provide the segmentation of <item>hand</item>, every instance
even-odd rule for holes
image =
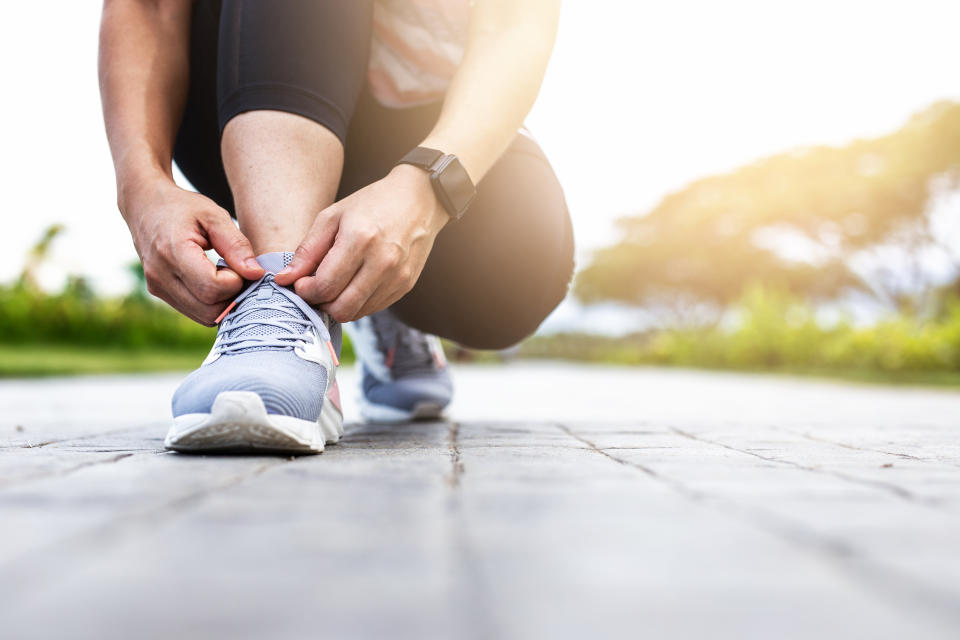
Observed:
[[[435,196],[427,172],[406,164],[396,167],[384,178],[360,190],[320,212],[288,267],[276,275],[276,283],[283,285],[294,284],[295,292],[310,304],[317,305],[339,322],[347,322],[386,308],[409,291],[418,279],[437,235],[449,218]]]
[[[244,278],[251,280],[261,277],[264,272],[256,261],[251,244],[234,224],[226,211],[204,196],[180,188],[171,181],[162,179],[139,189],[120,206],[131,232],[136,249],[143,265],[148,291],[199,323],[212,326],[220,313],[241,290]],[[203,251],[214,248],[229,265],[230,269],[217,269]]]

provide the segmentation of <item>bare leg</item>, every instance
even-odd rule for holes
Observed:
[[[278,251],[293,251],[305,236],[316,215],[334,202],[343,166],[343,148],[338,138],[330,130],[311,120],[288,112],[265,110],[244,112],[230,120],[224,129],[221,144],[223,163],[234,199],[237,219],[241,230],[251,242],[256,254]]]

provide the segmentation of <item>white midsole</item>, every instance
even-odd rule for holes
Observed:
[[[260,396],[253,392],[241,391],[228,391],[219,393],[209,413],[191,413],[176,417],[165,439],[165,445],[173,450],[189,451],[244,448],[299,452],[322,452],[325,443],[338,441],[343,434],[343,415],[329,399],[325,398],[318,421],[313,421],[275,414],[268,414]]]

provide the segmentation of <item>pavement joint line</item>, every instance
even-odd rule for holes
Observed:
[[[461,454],[457,440],[459,432],[459,424],[455,421],[448,421],[448,452],[451,463],[451,470],[447,478],[449,485],[455,489],[459,486],[460,479],[465,470],[464,465],[461,458]]]
[[[458,443],[458,449],[476,450],[477,449],[508,449],[512,450],[529,449],[555,449],[578,450],[583,450],[585,446],[557,445],[533,444],[484,444]],[[630,447],[621,447],[625,449]]]
[[[132,453],[122,453],[104,459],[92,460],[80,463],[64,468],[51,471],[39,472],[15,478],[0,478],[0,489],[5,489],[14,486],[20,486],[27,483],[50,478],[63,477],[85,468],[101,465],[109,464],[113,464],[122,460],[138,454]],[[141,455],[153,455],[162,454],[168,452],[154,451],[149,451]]]
[[[710,508],[721,514],[758,529],[802,550],[808,551],[821,558],[855,583],[858,587],[900,605],[905,597],[916,607],[935,614],[950,625],[960,623],[960,611],[957,610],[955,596],[916,580],[908,574],[875,564],[843,539],[825,535],[811,529],[803,522],[786,518],[762,508],[744,505],[727,498],[693,489],[678,481],[660,474],[651,468],[634,461],[619,458],[601,449],[563,424],[555,423],[559,429],[587,445],[595,452],[617,463],[641,472],[659,481],[693,503]]]
[[[712,507],[724,514],[749,523],[765,531],[807,548],[813,548],[835,558],[848,558],[857,554],[844,540],[827,537],[808,529],[802,522],[786,519],[771,512],[753,507],[747,507],[729,499],[694,489],[681,482],[663,475],[651,468],[638,462],[617,457],[598,447],[588,439],[571,430],[564,424],[556,424],[564,432],[582,442],[595,452],[621,465],[640,471],[653,478],[695,503]]]
[[[565,425],[561,423],[556,423],[556,426],[562,431],[571,437],[585,444],[591,450],[621,465],[633,468],[640,471],[682,493],[687,497],[697,501],[707,498],[703,494],[671,479],[660,475],[652,469],[637,462],[624,460],[606,452],[613,448],[601,448],[591,441],[575,432]]]
[[[909,460],[947,465],[960,468],[960,462],[949,459],[945,460],[934,458],[918,456],[910,454],[869,447],[862,447],[842,442],[820,437],[807,432],[794,430],[792,429],[770,425],[769,428],[778,431],[798,436],[813,441],[832,445],[850,450],[883,454]]]
[[[129,431],[134,431],[151,425],[140,425],[123,427],[106,431],[55,439],[34,443],[29,443],[18,445],[0,445],[0,451],[5,450],[30,449],[41,448],[56,444],[92,439],[98,437],[112,435]]]
[[[788,466],[812,473],[832,476],[850,482],[882,490],[908,502],[934,507],[941,507],[941,501],[933,498],[921,497],[902,487],[888,482],[866,478],[820,467],[806,465],[790,460],[760,454],[753,450],[740,448],[721,442],[698,436],[675,427],[670,427],[674,432],[689,439],[743,454],[755,457],[762,460]]]
[[[637,470],[655,479],[695,503],[713,507],[725,515],[746,521],[768,532],[802,545],[806,548],[813,548],[826,552],[830,556],[843,558],[855,555],[855,551],[843,540],[827,537],[809,529],[801,522],[787,519],[766,510],[742,505],[729,499],[694,489],[679,481],[661,474],[649,467],[638,462],[617,457],[598,447],[588,439],[574,432],[562,424],[557,424],[560,429],[589,446],[594,451],[623,466]]]
[[[448,531],[452,542],[453,558],[461,575],[465,577],[464,586],[458,586],[452,594],[453,606],[466,613],[460,632],[463,638],[478,639],[505,637],[492,608],[491,586],[485,578],[476,552],[470,542],[469,530],[464,515],[464,493],[460,490],[460,478],[466,473],[458,440],[461,423],[452,420],[447,421],[448,431],[447,447],[451,468],[445,479],[449,489],[446,493],[446,517],[450,527]]]
[[[271,468],[289,462],[286,457],[260,463],[247,473],[234,474],[221,482],[177,497],[144,510],[128,513],[50,544],[25,556],[21,556],[0,564],[0,569],[6,581],[18,585],[18,594],[22,594],[62,575],[67,562],[48,562],[40,567],[32,560],[36,556],[54,556],[58,553],[73,558],[96,558],[95,549],[120,545],[125,538],[145,528],[155,530],[171,518],[186,512],[190,506],[200,503],[207,497],[241,484],[262,474]],[[7,604],[0,600],[0,611],[4,610]]]

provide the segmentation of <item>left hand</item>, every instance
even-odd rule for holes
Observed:
[[[402,164],[396,167],[384,178],[358,191],[320,212],[287,268],[278,273],[275,279],[278,284],[285,286],[293,283],[295,292],[310,304],[318,306],[340,322],[351,321],[386,308],[408,292],[419,278],[436,236],[450,218],[437,200],[426,172],[414,166]]]

